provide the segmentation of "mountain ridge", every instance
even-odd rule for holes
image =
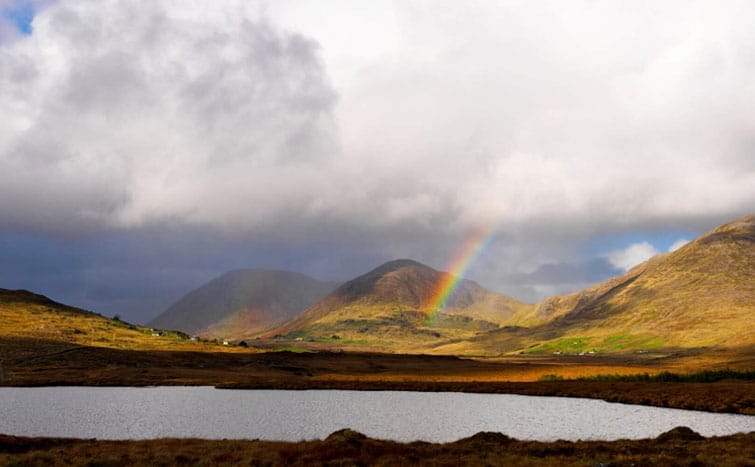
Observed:
[[[527,328],[507,333],[496,331],[465,344],[454,344],[436,350],[453,353],[490,353],[494,348],[509,352],[518,351],[534,352],[645,351],[659,348],[746,347],[755,344],[755,337],[740,330],[752,328],[755,309],[755,215],[748,214],[711,230],[672,252],[657,255],[631,269],[624,274],[571,294],[549,297],[538,303],[523,320],[534,324]]]
[[[531,306],[506,296],[485,289],[472,281],[461,279],[442,310],[433,309],[438,287],[450,273],[438,271],[414,260],[400,259],[387,262],[343,284],[321,300],[284,325],[266,335],[291,335],[296,337],[321,338],[332,336],[362,342],[367,341],[383,346],[390,342],[401,342],[400,346],[411,346],[411,339],[416,338],[420,347],[434,340],[467,337],[483,331],[493,329],[510,320],[514,315],[528,311]]]

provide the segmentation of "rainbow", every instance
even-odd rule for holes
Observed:
[[[433,290],[429,303],[430,313],[426,321],[431,322],[437,317],[438,313],[444,309],[448,301],[466,272],[473,263],[492,241],[495,231],[495,226],[479,229],[466,239],[461,248],[445,269],[447,272],[442,273],[442,277]]]

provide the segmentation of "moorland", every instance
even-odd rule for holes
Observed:
[[[448,274],[409,260],[392,261],[343,284],[314,282],[298,275],[278,274],[279,281],[294,281],[298,286],[270,286],[268,273],[236,273],[199,292],[193,292],[157,320],[171,326],[137,325],[65,305],[26,290],[0,290],[0,386],[99,386],[208,385],[224,388],[400,390],[484,392],[597,398],[615,402],[755,415],[755,341],[752,332],[755,297],[755,215],[748,215],[713,230],[676,251],[655,257],[621,276],[572,294],[529,304],[492,292],[463,279],[442,310],[435,307],[436,284],[448,280]],[[682,430],[654,440],[604,442],[554,443],[520,442],[489,433],[441,446],[424,443],[403,444],[369,439],[352,432],[337,433],[325,440],[299,443],[168,440],[121,442],[0,437],[0,461],[30,463],[73,459],[112,463],[247,463],[251,460],[304,465],[338,459],[348,464],[369,460],[390,465],[403,458],[449,465],[462,456],[468,462],[530,462],[539,464],[660,462],[671,459],[724,460],[735,465],[753,460],[752,434],[703,439]],[[216,290],[229,299],[222,304],[211,300]],[[198,317],[209,305],[214,303],[210,317]],[[245,277],[266,283],[250,286]]]

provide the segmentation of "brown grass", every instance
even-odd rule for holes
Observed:
[[[755,381],[724,381],[713,383],[674,383],[595,381],[535,381],[543,374],[567,375],[581,364],[577,357],[560,360],[543,358],[503,359],[483,361],[444,356],[375,354],[371,353],[303,353],[279,352],[257,353],[224,353],[165,351],[130,351],[106,348],[80,347],[68,352],[16,360],[6,367],[3,385],[14,386],[88,385],[133,386],[162,385],[209,385],[238,388],[397,390],[480,392],[597,398],[610,401],[713,411],[755,414]],[[607,367],[654,373],[667,369],[674,363],[666,358],[623,362],[617,357],[594,357],[590,371],[596,373]],[[9,348],[22,350],[37,345],[37,341],[0,339],[0,349]],[[531,375],[530,382],[520,382],[522,375]]]
[[[193,341],[185,334],[133,325],[54,302],[42,296],[23,291],[9,291],[0,289],[0,337],[30,341],[36,341],[37,345],[26,349],[30,357],[41,354],[57,352],[79,346],[100,347],[133,350],[174,350],[212,352],[248,352],[248,350],[207,341]],[[0,365],[6,360],[14,358],[9,352],[17,352],[21,349],[6,348],[0,355]]]
[[[550,443],[519,441],[497,433],[481,433],[452,443],[436,444],[422,442],[402,443],[372,439],[350,430],[341,430],[322,440],[293,443],[286,442],[179,439],[167,439],[143,441],[108,441],[10,437],[0,435],[0,465],[105,465],[114,466],[137,465],[282,465],[298,466],[323,465],[349,466],[354,465],[436,465],[447,466],[470,465],[530,465],[545,466],[596,465],[752,465],[755,458],[755,433],[719,437],[703,438],[690,430],[677,428],[654,439],[604,442],[575,442],[559,441]]]

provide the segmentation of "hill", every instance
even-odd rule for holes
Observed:
[[[58,352],[62,352],[82,346],[101,347],[134,350],[200,350],[217,349],[230,350],[231,347],[213,345],[209,343],[192,341],[184,334],[167,331],[160,331],[134,325],[115,319],[109,319],[95,313],[58,303],[44,296],[23,290],[0,290],[0,364],[32,357]],[[234,351],[242,349],[233,347]]]
[[[337,340],[342,344],[364,345],[392,351],[411,351],[451,339],[464,339],[499,327],[530,311],[531,307],[512,298],[489,291],[472,281],[462,279],[441,310],[436,310],[434,300],[437,288],[449,275],[412,260],[402,259],[386,263],[371,271],[343,284],[318,303],[312,306],[292,321],[268,334],[284,335],[302,340]]]
[[[445,347],[442,352],[481,353],[521,350],[537,353],[561,353],[643,351],[663,348],[736,347],[755,347],[755,335],[750,331],[755,323],[755,215],[748,215],[714,229],[673,252],[656,256],[632,269],[624,275],[570,295],[551,297],[538,304],[523,321],[540,324],[533,327],[493,332],[472,342]]]
[[[187,294],[149,323],[150,326],[168,329],[176,329],[184,332],[203,336],[239,340],[249,338],[280,325],[289,320],[324,297],[336,287],[339,283],[319,281],[303,274],[278,270],[246,269],[228,272],[216,278]]]

